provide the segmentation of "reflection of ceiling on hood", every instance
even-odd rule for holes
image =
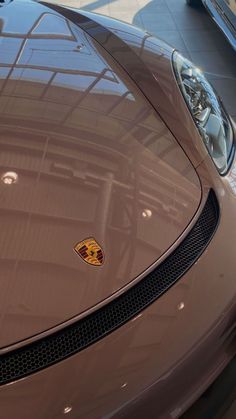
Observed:
[[[158,259],[179,236],[197,210],[200,198],[198,179],[190,163],[164,124],[128,76],[95,41],[67,20],[52,13],[45,13],[46,8],[36,3],[27,3],[25,19],[17,19],[17,11],[21,2],[14,2],[7,6],[11,17],[3,19],[3,31],[0,37],[0,147],[0,177],[10,170],[18,174],[18,181],[11,186],[0,183],[1,202],[0,207],[0,254],[2,269],[0,285],[9,291],[9,283],[14,288],[10,295],[0,294],[0,314],[4,320],[4,340],[8,343],[42,330],[79,313],[102,300],[128,283]],[[75,255],[73,248],[76,243],[93,235],[104,249],[106,261],[101,270],[90,270],[82,260]],[[33,317],[35,330],[31,331],[32,323],[24,321],[21,328],[14,326],[14,319],[16,315]],[[53,294],[53,286],[57,291],[54,306],[44,296]],[[68,288],[69,295],[65,296],[63,290]],[[144,214],[152,214],[145,218]]]
[[[170,220],[182,223],[182,218],[174,202],[166,205],[164,196],[172,191],[174,186],[167,175],[167,169],[179,177],[178,166],[182,164],[181,153],[165,127],[156,116],[151,107],[143,100],[134,85],[111,67],[108,60],[104,60],[104,54],[99,54],[99,47],[85,34],[67,20],[54,14],[43,12],[36,17],[32,12],[22,26],[17,26],[17,33],[12,33],[12,24],[10,19],[3,25],[1,62],[2,92],[0,103],[1,115],[7,122],[11,121],[1,141],[17,146],[18,165],[26,170],[28,164],[39,168],[36,157],[32,160],[31,156],[27,159],[19,150],[23,146],[33,150],[38,139],[48,145],[44,161],[40,166],[41,176],[44,171],[52,177],[58,176],[68,182],[72,178],[85,182],[97,184],[99,177],[106,177],[106,170],[112,172],[115,180],[120,183],[119,188],[123,184],[127,202],[132,198],[132,191],[124,187],[128,183],[139,158],[142,177],[139,182],[143,189],[140,196],[144,206],[153,206],[154,212],[156,205]],[[179,205],[184,208],[185,197],[189,182],[186,175],[179,188]],[[40,132],[36,133],[33,127],[36,122],[41,123]],[[186,159],[185,175],[192,169],[189,163]],[[55,213],[62,211],[63,205],[55,205]],[[46,211],[46,196],[42,201],[44,205],[40,212]],[[55,184],[48,196],[55,194],[56,189]],[[156,170],[157,157],[159,161],[158,173]],[[2,162],[6,161],[6,155],[2,155]],[[66,187],[62,195],[66,197]],[[84,216],[89,218],[89,210]],[[180,160],[175,159],[179,153]],[[134,150],[138,150],[137,158]],[[21,143],[16,139],[21,137]],[[21,163],[20,154],[23,159]]]

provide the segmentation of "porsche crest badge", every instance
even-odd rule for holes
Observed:
[[[101,247],[96,241],[94,238],[90,237],[76,244],[74,248],[75,252],[87,263],[91,265],[97,266],[101,266],[103,264],[104,260],[104,256],[103,251]]]

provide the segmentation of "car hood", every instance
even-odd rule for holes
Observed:
[[[87,312],[128,286],[161,257],[177,240],[191,221],[198,208],[201,197],[201,188],[194,168],[159,115],[123,69],[94,39],[68,19],[42,5],[31,2],[14,1],[0,9],[1,28],[0,81],[1,86],[0,107],[1,178],[0,187],[1,234],[0,243],[1,270],[0,275],[0,347],[4,347],[31,337]],[[74,250],[75,244],[92,236],[102,248],[105,259],[102,266],[90,266]],[[24,15],[24,19],[18,19],[18,15]]]

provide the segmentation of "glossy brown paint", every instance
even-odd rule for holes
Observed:
[[[56,326],[82,313],[108,298],[135,279],[165,253],[187,227],[197,210],[201,196],[200,183],[192,165],[159,116],[123,70],[97,42],[66,18],[36,3],[27,3],[27,14],[23,22],[17,18],[22,8],[21,2],[13,2],[2,9],[1,57],[2,87],[0,100],[1,124],[1,176],[10,169],[18,173],[18,182],[9,186],[1,182],[1,265],[0,322],[1,326],[0,347],[5,347]],[[73,251],[75,244],[92,235],[102,247],[105,255],[105,263],[100,267],[89,266]]]
[[[206,251],[194,266],[182,279],[154,304],[147,309],[138,317],[99,342],[69,359],[32,376],[4,387],[0,388],[0,400],[2,408],[1,418],[14,418],[16,413],[20,419],[65,418],[64,410],[68,407],[72,409],[69,416],[74,419],[121,418],[177,418],[210,384],[232,357],[235,352],[235,342],[231,342],[229,332],[235,325],[235,295],[236,291],[235,276],[235,258],[234,251],[235,231],[232,227],[236,199],[235,190],[235,161],[226,179],[216,178],[211,161],[207,159],[198,169],[204,184],[204,191],[213,186],[217,192],[221,203],[221,222],[214,238]],[[184,308],[180,310],[180,303],[184,303]],[[224,252],[222,255],[222,241],[224,245]]]
[[[163,41],[140,29],[108,17],[102,15],[89,13],[83,10],[69,9],[53,4],[45,3],[49,7],[59,12],[81,27],[87,33],[101,44],[117,61],[137,84],[139,88],[145,95],[191,160],[192,164],[196,167],[201,163],[208,153],[202,142],[199,142],[199,134],[194,123],[190,117],[188,109],[182,95],[179,95],[179,88],[175,80],[170,62],[174,49]]]
[[[219,227],[207,250],[181,280],[157,301],[133,320],[82,352],[38,373],[0,388],[0,419],[59,419],[67,417],[75,419],[122,418],[177,418],[198,397],[220,372],[235,353],[235,342],[231,342],[229,333],[235,326],[236,289],[235,274],[236,264],[235,255],[236,231],[232,228],[236,202],[236,160],[225,178],[219,176],[210,158],[197,153],[194,139],[191,156],[197,168],[198,176],[163,122],[127,75],[95,41],[64,19],[49,15],[52,21],[36,26],[36,37],[24,39],[29,18],[34,22],[47,8],[27,2],[27,19],[17,19],[19,3],[14,2],[7,8],[14,7],[11,18],[5,21],[8,26],[10,43],[1,57],[14,56],[11,62],[2,66],[1,118],[1,173],[11,169],[19,174],[19,182],[14,185],[1,185],[1,230],[5,231],[2,241],[1,280],[4,297],[1,302],[1,346],[40,332],[81,313],[82,308],[116,295],[144,275],[139,273],[166,257],[181,240],[199,215],[210,187],[215,190],[220,204],[221,216]],[[78,234],[91,234],[91,230],[105,250],[106,258],[112,258],[106,269],[86,266],[69,246],[79,241]],[[113,76],[103,77],[102,90],[94,84],[91,91],[82,82],[82,76],[97,78],[105,70]],[[130,259],[122,261],[119,252],[124,242]],[[177,86],[170,70],[166,83]],[[141,216],[144,209],[152,210],[152,218]],[[114,112],[117,96],[120,100],[118,113]],[[52,74],[56,71],[64,75],[58,80]],[[195,129],[187,112],[187,125]],[[73,29],[73,40],[64,23]],[[12,350],[11,345],[1,351]],[[23,42],[23,53],[18,52]],[[158,89],[165,89],[161,82]],[[106,112],[112,108],[108,118]],[[202,200],[198,209],[202,189]],[[178,138],[184,148],[184,142]]]

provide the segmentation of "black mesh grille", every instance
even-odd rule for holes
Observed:
[[[20,378],[47,367],[80,351],[111,332],[135,316],[159,297],[181,277],[192,265],[204,250],[213,235],[218,223],[219,215],[218,204],[216,200],[214,192],[210,191],[207,201],[199,218],[195,225],[187,236],[171,255],[167,258],[149,274],[126,292],[116,299],[95,312],[58,332],[26,346],[20,349],[1,356],[0,359],[0,385]]]

